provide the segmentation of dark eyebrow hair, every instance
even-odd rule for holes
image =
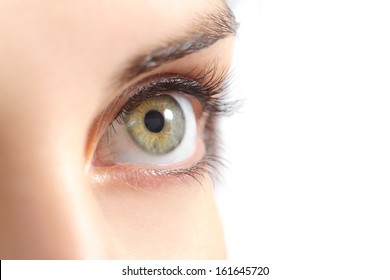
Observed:
[[[236,34],[239,24],[236,22],[235,17],[230,9],[225,3],[221,6],[203,15],[201,15],[195,20],[191,26],[192,28],[184,38],[180,38],[169,42],[147,54],[140,55],[133,59],[116,75],[115,82],[116,85],[123,85],[140,74],[150,71],[164,64],[168,63],[204,49],[214,44],[220,40]]]

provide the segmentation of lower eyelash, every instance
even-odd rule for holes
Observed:
[[[184,183],[190,185],[190,182],[197,182],[204,190],[205,188],[204,183],[208,177],[212,180],[214,187],[216,181],[220,181],[220,176],[219,167],[223,164],[220,156],[205,155],[205,157],[193,165],[189,167],[173,169],[138,169],[128,166],[115,166],[102,169],[101,167],[94,168],[92,177],[94,181],[102,183],[106,180],[115,181],[109,188],[118,188],[119,185],[125,185],[134,189],[146,191],[155,189],[176,186],[182,186]],[[120,184],[115,184],[116,180]],[[100,172],[104,169],[104,173]]]

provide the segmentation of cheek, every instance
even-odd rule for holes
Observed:
[[[215,206],[211,183],[206,180],[202,184],[196,183],[184,183],[180,186],[142,190],[119,185],[116,181],[114,186],[107,182],[105,186],[96,186],[95,193],[108,224],[122,249],[122,257],[132,259],[221,259],[225,257],[223,237],[219,219]]]

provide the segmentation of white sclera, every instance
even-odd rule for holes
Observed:
[[[169,165],[182,162],[188,159],[194,152],[196,147],[197,125],[193,107],[189,99],[183,95],[175,94],[170,94],[179,104],[184,114],[185,122],[185,130],[183,138],[179,145],[175,149],[168,153],[163,155],[157,155],[146,152],[135,143],[128,134],[124,124],[119,124],[116,120],[113,124],[115,132],[110,132],[110,135],[105,135],[109,132],[106,132],[102,139],[110,139],[99,144],[106,146],[101,148],[107,156],[104,156],[103,161],[117,164],[134,163],[149,165],[157,165],[161,166],[165,165]],[[173,117],[171,110],[164,110],[164,117],[171,120]]]

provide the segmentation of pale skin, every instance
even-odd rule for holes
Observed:
[[[0,3],[0,244],[0,259],[195,259],[225,259],[223,235],[214,199],[212,180],[206,175],[201,185],[194,180],[184,181],[170,178],[162,183],[154,178],[142,180],[128,176],[127,181],[111,177],[110,170],[95,171],[92,161],[99,138],[95,134],[96,120],[127,86],[153,74],[169,72],[182,73],[217,60],[217,71],[224,72],[230,63],[233,35],[218,40],[209,47],[164,64],[134,77],[126,85],[114,86],[112,80],[125,64],[141,54],[146,54],[171,40],[190,34],[191,25],[199,16],[224,5],[219,0],[113,1],[34,1],[4,0]],[[197,156],[181,164],[192,165]],[[111,119],[106,121],[102,127],[110,125]]]

